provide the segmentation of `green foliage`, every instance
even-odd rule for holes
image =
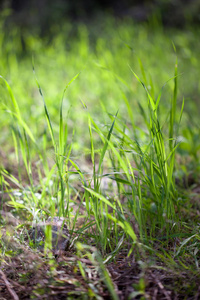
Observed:
[[[188,99],[183,100],[182,92],[190,94],[193,89],[199,63],[198,39],[191,54],[188,37],[193,44],[199,33],[166,32],[165,37],[160,30],[152,32],[144,26],[135,28],[130,22],[119,24],[116,28],[113,20],[106,20],[107,31],[94,38],[86,26],[80,26],[78,37],[68,41],[65,35],[69,34],[68,29],[64,28],[66,32],[56,36],[51,45],[31,35],[27,35],[26,42],[28,50],[26,58],[21,58],[18,51],[11,52],[11,44],[19,45],[19,37],[14,30],[8,39],[1,34],[0,39],[2,49],[0,62],[2,71],[1,82],[1,142],[5,150],[15,155],[16,172],[6,170],[6,165],[1,161],[1,179],[2,191],[10,196],[9,204],[18,212],[25,214],[28,220],[36,222],[55,215],[65,217],[71,230],[91,245],[85,246],[77,245],[79,253],[86,252],[94,260],[89,251],[94,244],[99,251],[94,255],[99,264],[101,274],[113,299],[117,299],[113,284],[104,265],[106,262],[114,260],[118,252],[124,248],[130,256],[133,251],[142,256],[145,251],[153,253],[152,243],[164,239],[168,243],[173,236],[180,233],[182,225],[180,213],[183,201],[175,183],[175,175],[185,167],[177,162],[177,154],[181,155],[180,162],[184,155],[188,155],[198,171],[199,167],[199,126],[195,125],[198,117],[196,112],[189,128],[190,119],[188,116],[199,107],[190,106]],[[192,248],[195,259],[199,245],[199,234],[191,232],[176,251],[176,257]],[[140,295],[145,298],[145,283],[142,275],[140,282],[132,296]],[[51,234],[51,226],[46,226],[45,251],[52,247]],[[32,76],[30,52],[34,50],[34,75]],[[84,267],[80,261],[79,266],[82,277],[86,278]],[[164,260],[166,255],[156,251],[155,255]],[[187,71],[194,62],[198,66],[191,72]],[[176,48],[172,50],[170,39],[173,39]],[[183,71],[186,75],[186,79],[178,75]],[[199,96],[199,89],[195,89],[195,96]],[[81,226],[76,224],[82,218]],[[173,260],[171,256],[168,260],[172,264]]]

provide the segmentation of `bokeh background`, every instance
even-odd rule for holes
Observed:
[[[43,144],[43,139],[46,129],[42,99],[35,81],[35,74],[39,82],[56,131],[58,132],[59,106],[65,86],[80,72],[80,76],[72,83],[65,94],[63,104],[64,112],[69,128],[69,136],[74,139],[74,150],[80,151],[90,149],[90,139],[87,127],[88,120],[87,115],[88,111],[101,124],[102,128],[110,126],[109,114],[113,115],[119,110],[119,118],[127,122],[127,100],[133,110],[134,120],[138,126],[143,127],[138,102],[146,106],[146,95],[144,89],[134,77],[131,69],[140,77],[155,100],[164,85],[160,110],[164,123],[168,112],[173,91],[173,80],[167,81],[174,76],[174,67],[178,57],[178,99],[177,104],[180,109],[184,97],[185,104],[182,122],[183,126],[182,137],[185,142],[179,148],[187,154],[197,156],[199,131],[198,122],[200,87],[199,81],[200,59],[199,48],[200,0],[186,1],[174,0],[148,1],[114,0],[105,1],[95,0],[78,1],[50,0],[1,0],[0,7],[0,51],[0,75],[7,80],[18,103],[22,114],[25,121],[30,123],[31,130],[37,137],[38,146]],[[12,136],[9,126],[13,126],[7,113],[3,113],[1,117],[2,130],[7,133],[0,137],[1,142],[6,148],[10,148]],[[8,111],[5,102],[11,110],[10,96],[3,82],[0,83],[2,109]],[[33,64],[35,70],[33,74]]]

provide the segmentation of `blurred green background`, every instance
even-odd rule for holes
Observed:
[[[70,140],[73,135],[74,151],[86,151],[90,146],[90,139],[87,124],[88,111],[105,130],[111,122],[108,114],[115,114],[119,109],[119,118],[128,124],[130,120],[127,116],[127,106],[124,100],[124,94],[133,110],[134,120],[137,126],[146,127],[142,123],[138,103],[146,105],[146,96],[142,87],[133,76],[131,68],[146,85],[152,97],[156,98],[164,84],[174,76],[174,66],[178,57],[178,104],[180,108],[184,96],[185,105],[180,137],[184,142],[179,150],[190,155],[197,156],[198,148],[197,142],[199,135],[199,127],[198,123],[200,86],[199,82],[200,58],[199,24],[200,20],[200,1],[122,1],[66,1],[62,0],[54,1],[50,0],[30,1],[17,0],[11,1],[5,0],[1,2],[0,27],[0,73],[8,82],[19,105],[21,113],[37,140],[38,146],[43,145],[43,135],[46,130],[46,124],[42,99],[38,91],[33,72],[33,65],[47,104],[53,124],[58,133],[59,108],[64,88],[77,73],[81,72],[79,76],[70,86],[64,96],[63,109],[65,117],[68,123]],[[12,134],[10,128],[12,124],[8,107],[12,110],[12,106],[9,94],[2,81],[0,86],[1,96],[1,129],[3,133],[0,138],[1,145],[7,149],[11,147]],[[173,90],[173,79],[163,88],[160,112],[164,125],[170,105],[170,100]]]

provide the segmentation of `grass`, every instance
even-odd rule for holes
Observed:
[[[71,24],[63,26],[63,32],[49,42],[27,34],[25,39],[26,55],[22,52],[19,34],[14,30],[7,35],[2,31],[0,36],[1,46],[1,143],[1,198],[2,222],[1,259],[3,273],[15,288],[4,290],[5,294],[15,292],[28,298],[28,290],[33,298],[57,295],[59,289],[66,297],[104,298],[118,299],[139,297],[143,299],[151,297],[162,299],[198,297],[199,267],[199,227],[198,222],[199,172],[199,140],[198,107],[196,101],[199,96],[197,77],[199,65],[198,31],[193,29],[187,32],[174,31],[134,24],[128,21],[117,24],[109,17],[96,34],[93,30],[98,23],[91,26],[79,25],[73,38]],[[64,216],[71,233],[73,246],[67,256],[55,259],[47,250],[52,242],[50,225],[46,228],[45,256],[27,247],[26,234],[32,225],[46,220],[50,216]],[[8,221],[2,212],[10,210],[16,226],[4,227]],[[12,276],[8,273],[8,267],[13,261]],[[29,277],[34,278],[33,284],[29,285]],[[23,290],[22,281],[27,286],[27,291]]]

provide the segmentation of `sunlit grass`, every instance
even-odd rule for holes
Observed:
[[[12,174],[12,168],[8,173],[7,164],[1,163],[1,179],[2,194],[11,196],[7,204],[11,206],[16,214],[23,215],[30,222],[39,222],[56,215],[65,217],[71,232],[76,234],[85,245],[77,244],[77,252],[80,256],[83,251],[94,262],[94,257],[98,260],[100,270],[113,299],[118,299],[104,264],[114,260],[121,249],[126,251],[127,256],[135,251],[136,258],[146,257],[145,253],[149,253],[167,264],[177,265],[174,259],[187,252],[193,257],[197,269],[198,263],[196,256],[199,243],[199,234],[191,227],[187,232],[184,219],[180,214],[186,200],[176,187],[175,176],[181,172],[189,172],[183,163],[185,154],[191,157],[191,164],[195,165],[195,173],[199,168],[199,126],[195,125],[199,117],[195,114],[191,124],[188,115],[195,110],[181,92],[189,94],[193,91],[190,82],[194,82],[198,66],[198,58],[199,54],[196,47],[192,56],[188,42],[188,37],[192,44],[198,33],[165,32],[144,26],[139,27],[129,22],[116,25],[111,19],[107,31],[96,36],[85,26],[78,26],[76,37],[72,38],[70,34],[71,27],[64,27],[65,31],[48,44],[36,37],[27,36],[26,41],[27,52],[25,58],[20,57],[20,48],[19,37],[15,31],[11,32],[9,38],[1,35],[1,97],[1,143],[7,151],[13,155],[11,162],[16,164],[17,173]],[[183,238],[172,255],[167,253],[167,249],[174,237]],[[51,244],[51,231],[49,227],[46,233],[47,243]],[[83,278],[85,274],[83,265],[79,262],[79,268]],[[193,73],[188,72],[193,63],[197,64]],[[17,50],[12,52],[10,48],[14,40]],[[194,92],[199,95],[198,87]],[[180,165],[175,161],[179,157]],[[185,85],[184,75],[188,81]],[[189,267],[182,264],[183,269]],[[145,293],[141,287],[141,294]]]

